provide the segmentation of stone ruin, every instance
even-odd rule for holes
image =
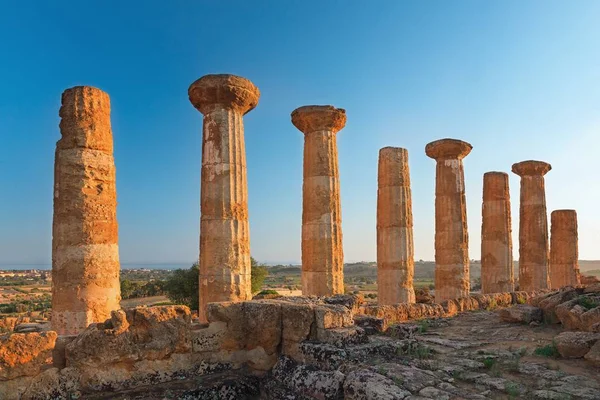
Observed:
[[[192,84],[188,91],[191,104],[203,114],[200,252],[200,308],[197,322],[186,306],[141,307],[120,310],[118,243],[115,176],[109,95],[92,87],[76,87],[63,92],[59,140],[56,149],[53,234],[53,265],[52,330],[25,334],[14,333],[0,337],[0,399],[101,398],[103,393],[140,393],[157,384],[182,381],[170,388],[180,398],[258,398],[243,396],[259,394],[266,398],[366,399],[368,381],[331,368],[340,358],[353,361],[394,350],[392,344],[368,335],[384,331],[392,324],[413,319],[450,317],[466,311],[531,302],[550,288],[579,285],[576,214],[572,209],[552,212],[552,243],[549,257],[544,182],[551,165],[537,160],[514,164],[512,170],[521,177],[520,268],[518,283],[513,277],[510,204],[507,173],[493,172],[485,173],[482,210],[482,295],[470,295],[467,219],[463,160],[473,148],[468,142],[446,138],[428,144],[424,152],[436,161],[435,238],[435,300],[433,304],[415,303],[412,203],[407,149],[386,147],[379,153],[377,224],[378,305],[363,304],[360,296],[343,295],[343,257],[339,174],[336,137],[347,121],[345,111],[331,106],[303,106],[291,114],[292,124],[305,134],[302,233],[302,296],[275,300],[251,300],[247,180],[243,116],[256,107],[261,93],[249,80],[231,75],[206,75]],[[275,382],[262,379],[266,376],[275,377]],[[288,398],[290,391],[302,396]],[[327,372],[314,370],[315,363]],[[206,377],[201,383],[192,379]]]

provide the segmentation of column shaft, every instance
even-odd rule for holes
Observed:
[[[304,154],[303,211],[302,216],[302,278],[303,294],[322,296],[343,293],[343,252],[341,222],[340,190],[337,151],[336,134],[331,131],[317,131],[305,135]]]
[[[509,183],[508,174],[500,172],[489,172],[484,174],[483,187],[482,222],[481,261],[481,279],[482,293],[510,292],[514,291],[514,280],[512,246]]]
[[[464,170],[462,160],[454,159],[438,160],[436,170],[436,198],[435,202],[436,216],[435,253],[436,266],[435,279],[435,298],[438,303],[444,300],[469,296],[470,287],[469,276],[468,235],[466,212],[466,202],[464,186]]]
[[[378,304],[383,305],[415,302],[415,295],[413,287],[414,269],[413,224],[408,153],[407,149],[387,147],[380,150],[379,155],[378,176],[377,219]]]
[[[544,177],[540,175],[527,175],[521,177],[520,204],[519,247],[519,283],[521,291],[530,291],[550,288],[548,269],[548,232]]]
[[[250,244],[247,202],[247,178],[243,122],[242,114],[234,109],[215,108],[204,115],[203,130],[201,200],[200,263],[200,303],[201,319],[204,318],[204,305],[210,302],[247,300],[251,298],[251,283]]]
[[[576,286],[580,285],[579,267],[578,260],[578,238],[577,215],[575,210],[556,210],[551,213],[551,231],[550,270],[550,280],[552,289],[558,289],[565,286]]]
[[[110,120],[110,98],[104,91],[90,87],[75,87],[65,91],[62,96],[62,104],[59,114],[61,118],[60,127],[62,138],[57,142],[55,158],[54,207],[52,253],[52,328],[59,334],[77,334],[92,323],[106,321],[112,311],[120,308],[120,285],[119,278],[120,268],[118,248],[118,226],[116,216],[116,189],[112,134]]]

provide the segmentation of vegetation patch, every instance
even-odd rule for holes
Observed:
[[[560,357],[560,354],[554,342],[552,342],[552,344],[547,345],[536,348],[534,352],[535,355],[551,358],[556,358]]]
[[[600,303],[593,298],[586,296],[579,296],[577,299],[577,304],[586,309],[587,310],[589,310],[597,307],[600,306]]]

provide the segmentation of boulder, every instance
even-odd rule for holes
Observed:
[[[585,355],[584,358],[588,361],[599,367],[600,367],[600,340],[595,343]]]
[[[7,334],[0,336],[0,380],[8,380],[23,376],[34,376],[39,374],[43,367],[51,364],[52,351],[55,345],[57,334],[53,331],[37,333],[19,333]]]
[[[596,324],[600,323],[600,296],[593,294],[585,294],[587,295],[582,295],[561,304],[554,309],[557,317],[564,327],[569,330],[594,331]]]
[[[585,332],[563,332],[554,338],[554,342],[561,356],[565,358],[581,358],[589,352],[591,348],[600,338],[600,334]]]
[[[530,304],[538,307],[542,309],[544,317],[544,321],[548,323],[559,323],[560,321],[557,316],[555,310],[557,306],[575,298],[582,292],[582,289],[568,289],[549,293],[535,297],[530,300]]]
[[[518,304],[512,307],[504,308],[498,310],[497,313],[503,321],[510,322],[516,322],[521,323],[528,324],[532,322],[541,322],[543,318],[543,313],[540,308],[525,304]]]
[[[344,399],[349,400],[378,399],[376,400],[391,400],[404,399],[412,394],[408,391],[403,389],[396,385],[391,379],[367,369],[361,369],[349,373],[344,383]]]

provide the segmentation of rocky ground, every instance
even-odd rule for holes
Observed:
[[[272,371],[265,377],[257,377],[238,372],[227,371],[218,374],[148,387],[109,396],[97,395],[93,399],[284,399],[295,400],[320,399],[438,399],[600,399],[600,369],[583,359],[563,359],[554,351],[554,338],[564,330],[560,324],[528,324],[504,322],[495,311],[476,311],[462,314],[453,318],[430,320],[394,325],[384,334],[374,334],[356,343],[340,346],[312,343],[303,344],[303,352],[307,355],[306,364],[299,364],[283,356]]]

